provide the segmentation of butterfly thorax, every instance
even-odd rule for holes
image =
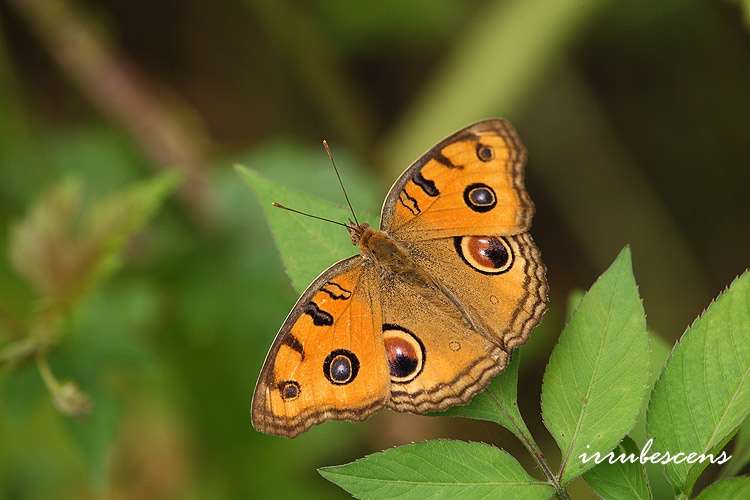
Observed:
[[[492,337],[491,331],[476,314],[467,309],[450,290],[434,279],[423,267],[419,266],[404,245],[384,231],[372,229],[368,224],[359,224],[350,230],[353,242],[359,246],[362,257],[378,266],[381,271],[381,279],[389,280],[394,279],[403,283],[407,283],[412,287],[412,291],[427,300],[433,307],[441,309],[446,315],[464,323],[470,328],[487,336]]]
[[[405,275],[417,272],[417,266],[403,246],[384,231],[374,229],[367,224],[363,223],[355,226],[350,231],[352,242],[359,247],[362,256],[378,265],[385,270],[395,274]]]

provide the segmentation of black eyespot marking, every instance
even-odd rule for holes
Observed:
[[[405,328],[394,324],[384,324],[382,328],[387,361],[389,365],[391,380],[396,383],[407,383],[415,379],[423,370],[426,358],[426,353],[424,345],[416,335]]]
[[[286,401],[293,400],[297,398],[301,392],[299,383],[293,380],[279,382],[278,387],[281,394],[282,399]]]
[[[491,161],[494,157],[494,150],[489,146],[479,143],[478,142],[476,149],[476,154],[479,160],[483,162],[487,162]]]
[[[304,313],[311,317],[315,326],[331,326],[333,323],[333,319],[332,315],[327,312],[320,309],[314,302],[310,301],[304,307]]]
[[[409,351],[404,349],[395,350],[395,352],[392,359],[389,359],[390,374],[397,378],[402,378],[410,374],[415,371],[418,365],[418,360],[415,356],[411,356]]]
[[[339,385],[344,385],[353,381],[357,376],[359,369],[359,361],[355,354],[350,351],[343,349],[338,349],[331,352],[326,358],[323,364],[323,369],[324,375],[332,384]]]
[[[351,375],[351,363],[348,358],[342,355],[340,355],[332,360],[330,367],[330,374],[332,379],[337,382],[342,383],[348,381]]]
[[[474,183],[466,187],[464,191],[464,200],[467,206],[474,211],[482,213],[492,210],[497,204],[497,199],[494,190],[488,185],[480,183]]]
[[[421,171],[417,171],[412,178],[413,182],[419,186],[428,196],[434,197],[439,195],[440,193],[435,184],[434,181],[425,178],[421,173]]]
[[[514,260],[514,254],[511,247],[505,238],[494,236],[463,236],[465,237],[454,237],[454,245],[458,254],[466,264],[482,274],[493,275],[505,273],[512,268]],[[497,297],[491,296],[490,300],[493,304],[497,302]]]
[[[474,188],[469,194],[469,199],[473,204],[483,206],[492,204],[494,200],[493,199],[492,194],[488,189],[484,188]]]

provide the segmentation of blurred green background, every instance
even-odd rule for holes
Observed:
[[[0,3],[0,437],[0,498],[333,498],[345,495],[319,477],[314,468],[344,462],[383,448],[435,436],[491,441],[513,452],[532,474],[540,475],[511,434],[492,425],[454,419],[382,413],[363,424],[328,423],[292,440],[259,435],[249,426],[250,395],[268,346],[296,297],[283,268],[257,202],[231,166],[238,162],[297,189],[343,202],[319,141],[328,138],[357,208],[376,213],[390,183],[419,154],[456,129],[482,117],[503,116],[513,121],[529,150],[527,186],[538,207],[533,232],[549,269],[552,308],[524,351],[519,391],[523,413],[554,464],[556,451],[538,416],[539,388],[545,362],[563,323],[566,298],[572,289],[586,288],[628,242],[652,330],[671,342],[728,282],[747,267],[750,247],[750,12],[747,1],[461,0],[351,3],[340,0],[281,1],[257,0],[135,2],[126,0],[10,0]],[[134,236],[122,241],[122,267],[108,279],[94,280],[87,294],[50,299],[39,279],[73,279],[59,270],[82,245],[65,243],[65,234],[87,244],[86,218],[102,212],[96,203],[164,171],[178,171],[183,183]],[[54,186],[71,177],[80,182],[84,216],[65,225],[64,210],[50,203],[33,227],[48,236],[17,243],[21,222]],[[70,380],[94,402],[90,414],[76,418],[60,414],[58,384]],[[141,227],[127,217],[146,209],[133,200],[100,226],[104,234]],[[46,366],[33,361],[43,351],[55,381],[42,381]],[[575,499],[591,495],[580,481],[571,488]],[[348,238],[342,230],[329,226],[330,238]]]

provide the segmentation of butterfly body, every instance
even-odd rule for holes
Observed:
[[[368,224],[361,224],[352,231],[352,240],[359,246],[361,255],[366,262],[378,266],[383,272],[404,276],[417,273],[416,265],[403,245],[389,236],[386,232],[372,229]]]
[[[424,413],[466,403],[505,367],[511,350],[524,342],[546,309],[547,289],[545,270],[538,251],[528,232],[533,206],[523,186],[525,151],[509,123],[498,119],[476,123],[445,139],[412,165],[394,184],[383,206],[379,230],[362,223],[349,225],[350,240],[359,248],[359,254],[339,262],[321,274],[301,296],[279,331],[259,378],[252,404],[253,425],[260,431],[292,437],[315,424],[330,419],[362,420],[383,406],[399,411]]]

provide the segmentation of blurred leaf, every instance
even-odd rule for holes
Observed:
[[[40,197],[25,219],[14,228],[10,243],[10,258],[15,268],[36,290],[41,296],[58,296],[73,278],[71,274],[76,274],[83,252],[82,243],[75,239],[75,222],[82,203],[82,189],[80,183],[72,179],[67,179]]]
[[[510,361],[504,371],[497,376],[486,389],[474,397],[470,404],[463,406],[456,406],[438,415],[463,417],[494,422],[509,430],[521,440],[528,441],[530,434],[520,412],[517,401],[517,390],[518,372],[522,353],[518,350],[513,352]]]
[[[397,46],[401,53],[432,48],[437,42],[447,39],[460,22],[468,6],[462,2],[454,0],[445,0],[438,2],[427,0],[413,0],[409,2],[401,2],[397,0],[382,0],[378,2],[362,2],[357,9],[351,9],[347,0],[317,0],[317,20],[329,33],[330,39],[335,42],[339,52],[345,55],[364,54],[378,55],[384,50]]]
[[[555,492],[552,486],[529,476],[512,456],[502,450],[485,444],[446,440],[434,440],[394,448],[367,456],[349,464],[318,469],[323,477],[343,488],[357,498],[367,499],[396,498],[420,500],[431,497],[473,499],[500,497],[519,499],[547,499]]]
[[[253,170],[238,166],[238,171],[255,193],[262,206],[288,274],[296,291],[301,292],[323,271],[339,260],[349,257],[358,252],[353,246],[346,229],[323,221],[316,220],[273,207],[272,202],[282,199],[289,207],[336,221],[346,222],[351,216],[347,208],[336,206],[330,202],[287,189],[265,178]]]
[[[648,340],[644,312],[632,272],[630,252],[626,247],[586,294],[559,338],[544,375],[542,394],[542,408],[545,424],[562,450],[560,479],[564,484],[594,465],[592,461],[584,465],[579,458],[580,453],[609,452],[633,426],[646,393],[649,373]]]
[[[89,236],[96,246],[97,252],[96,258],[89,270],[88,283],[84,284],[84,289],[90,288],[120,267],[123,248],[130,238],[142,228],[156,212],[167,197],[172,193],[179,183],[179,175],[170,172],[133,186],[109,197],[92,207],[89,219]]]
[[[586,24],[606,1],[549,0],[495,0],[482,5],[474,14],[476,18],[463,33],[463,37],[451,45],[451,52],[441,66],[440,71],[426,79],[427,85],[398,126],[390,135],[383,149],[383,163],[395,176],[412,160],[417,152],[424,151],[441,138],[467,124],[498,112],[505,117],[510,117],[523,105],[525,96],[548,67],[558,63],[558,57],[565,46],[581,33]]]
[[[40,190],[50,191],[60,178],[85,179],[86,193],[105,193],[114,192],[122,187],[139,181],[150,166],[137,152],[127,138],[108,127],[98,123],[78,126],[67,123],[61,128],[34,132],[31,147],[22,147],[0,153],[0,169],[3,173],[3,181],[0,185],[0,208],[6,207],[8,213],[0,213],[0,218],[16,213],[26,207],[37,197]]]
[[[746,272],[732,283],[685,332],[673,351],[652,393],[647,419],[649,435],[655,439],[654,446],[655,451],[675,453],[718,453],[750,413],[750,272]],[[687,495],[691,493],[695,482],[707,465],[703,463],[670,463],[665,466],[667,474],[673,484]]]
[[[97,386],[91,395],[96,404],[91,412],[81,418],[73,419],[65,419],[64,425],[70,432],[82,455],[89,472],[89,477],[95,487],[101,491],[106,487],[109,462],[108,458],[114,443],[114,438],[120,419],[120,409],[115,396],[111,390],[106,390],[102,387]]]
[[[583,476],[585,480],[596,492],[602,498],[609,500],[649,500],[653,498],[643,465],[639,462],[633,463],[625,463],[617,462],[613,464],[605,461],[586,472]],[[638,457],[640,453],[639,448],[629,437],[625,437],[619,446],[613,450],[616,458],[622,454],[632,454]]]
[[[728,479],[716,482],[708,487],[699,494],[696,500],[728,500],[750,498],[750,477],[744,476],[742,477]]]
[[[82,189],[80,183],[74,180],[66,180],[42,196],[26,217],[14,228],[10,246],[11,259],[17,271],[27,279],[41,297],[50,301],[72,304],[119,266],[123,248],[131,236],[141,229],[177,184],[177,178],[169,173],[139,184],[111,196],[91,207],[86,213],[82,214]]]
[[[59,415],[44,397],[44,400],[37,398],[38,404],[34,405],[23,418],[9,418],[4,410],[0,426],[0,497],[7,499],[21,498],[31,500],[81,498],[81,485],[87,481],[86,471],[79,452],[75,447]],[[68,493],[76,486],[79,494],[74,497]],[[38,382],[38,375],[34,374],[34,379]]]
[[[113,280],[101,287],[73,313],[67,327],[73,334],[65,337],[65,341],[54,352],[55,370],[72,377],[89,393],[93,402],[93,409],[82,418],[62,420],[88,471],[91,484],[99,493],[109,486],[110,459],[116,447],[115,437],[119,429],[123,402],[127,401],[129,407],[143,398],[150,397],[158,386],[149,374],[163,370],[163,364],[155,362],[148,339],[159,326],[160,310],[159,296],[153,285],[146,281],[134,280],[128,276],[123,279]],[[160,452],[150,440],[149,451],[152,455]],[[135,394],[130,394],[122,388],[128,388]]]

